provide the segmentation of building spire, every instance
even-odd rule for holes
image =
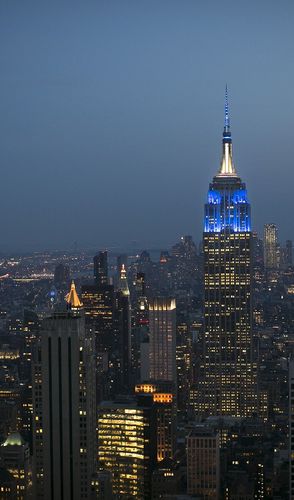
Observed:
[[[230,128],[229,108],[228,101],[228,88],[226,84],[225,93],[225,104],[223,140],[223,151],[221,163],[219,171],[217,176],[228,177],[235,177],[237,176],[235,168],[233,163],[232,152],[232,142]]]
[[[70,292],[66,295],[65,299],[70,309],[78,309],[82,307],[82,304],[80,300],[76,291],[76,289],[74,281],[72,281]]]
[[[224,127],[229,133],[230,125],[229,113],[228,98],[228,88],[226,83],[225,94],[225,116]]]
[[[122,292],[123,295],[128,296],[130,295],[127,278],[127,274],[126,271],[125,266],[123,263],[120,270],[120,276],[118,285],[118,289]]]

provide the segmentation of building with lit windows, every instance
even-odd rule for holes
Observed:
[[[96,472],[96,431],[95,366],[93,337],[86,335],[83,311],[73,283],[70,292],[67,296],[68,310],[56,313],[44,320],[39,343],[34,354],[33,374],[33,472],[34,498],[57,500],[64,498],[79,500],[90,497],[92,473]]]
[[[150,373],[150,379],[156,381],[169,381],[175,384],[177,379],[176,372],[177,371],[176,364],[176,303],[175,298],[157,297],[149,300],[149,351]]]
[[[274,224],[264,224],[264,263],[265,269],[277,269],[278,265],[278,235],[277,226]]]
[[[81,297],[85,314],[86,325],[91,332],[94,333],[96,341],[97,352],[106,352],[112,347],[113,339],[113,321],[114,299],[114,287],[111,285],[101,285],[101,286],[90,284],[82,286]]]
[[[150,499],[151,487],[151,476],[156,460],[156,422],[153,404],[151,396],[145,395],[138,401],[128,399],[112,402],[102,402],[98,409],[98,459],[101,466],[112,473],[112,483],[113,493],[116,499],[133,498],[139,500]]]
[[[174,457],[176,445],[176,418],[177,410],[173,384],[167,382],[161,383],[160,382],[154,383],[145,382],[135,386],[135,394],[150,394],[152,398],[155,412],[156,413],[157,441],[157,451],[156,453],[158,463],[166,458],[171,459]]]
[[[220,169],[210,185],[205,209],[203,243],[204,261],[204,328],[203,351],[199,375],[197,411],[205,415],[218,415],[245,416],[252,414],[256,408],[255,377],[255,367],[253,361],[252,335],[251,250],[251,220],[250,207],[246,187],[238,175],[233,164],[231,135],[228,108],[227,92],[226,90],[225,123],[223,135],[223,151]]]

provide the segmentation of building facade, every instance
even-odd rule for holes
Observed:
[[[211,430],[200,426],[191,431],[187,438],[187,494],[198,496],[204,500],[218,500],[220,497],[220,446],[218,434]]]
[[[264,224],[264,263],[265,269],[277,269],[278,265],[278,233],[276,224]]]
[[[176,302],[174,298],[158,297],[149,300],[149,351],[150,373],[150,379],[156,381],[169,381],[176,384]]]
[[[200,369],[197,409],[199,413],[209,415],[219,415],[244,416],[252,414],[256,408],[255,379],[255,367],[253,361],[252,328],[251,255],[251,243],[252,239],[250,206],[245,185],[237,174],[233,163],[232,147],[227,98],[226,94],[225,121],[223,136],[223,153],[220,169],[210,185],[205,210],[203,242],[204,260],[204,326],[203,353]]]
[[[55,313],[44,321],[39,343],[34,354],[33,372],[33,470],[34,498],[57,500],[69,498],[78,500],[90,497],[91,479],[96,467],[96,418],[94,341],[92,337],[86,335],[84,317],[79,300],[73,287],[68,297],[69,307],[67,311]]]
[[[123,498],[150,499],[151,491],[151,478],[156,459],[156,420],[151,397],[145,397],[141,405],[134,401],[126,400],[111,402],[102,402],[98,409],[98,459],[101,466],[112,473],[112,483],[113,493],[117,499]]]
[[[93,260],[94,268],[94,276],[95,284],[99,286],[108,284],[108,255],[107,251],[101,251],[96,255],[95,255]]]

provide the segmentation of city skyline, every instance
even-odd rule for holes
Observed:
[[[34,3],[2,5],[0,19],[2,73],[0,79],[0,144],[3,188],[1,209],[5,216],[0,228],[5,237],[0,251],[71,249],[76,240],[80,249],[131,245],[134,240],[141,247],[152,245],[166,247],[184,233],[200,241],[205,187],[208,179],[217,172],[221,155],[217,139],[221,123],[223,89],[228,82],[236,148],[236,164],[241,176],[246,176],[251,202],[256,208],[252,227],[261,234],[264,223],[277,223],[281,241],[293,238],[285,218],[291,210],[292,159],[293,151],[291,135],[294,113],[291,90],[294,74],[289,64],[293,39],[291,20],[294,7],[288,0],[282,9],[273,2],[267,2],[265,7],[249,1],[244,8],[229,2],[225,7],[216,1],[207,6],[188,1],[184,4],[170,1],[168,10],[162,2],[136,5],[132,2],[89,3],[87,9],[61,1],[58,10],[52,5],[37,7]],[[274,181],[277,172],[288,181],[280,186]]]

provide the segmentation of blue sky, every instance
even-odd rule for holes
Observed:
[[[251,202],[254,228],[261,232],[264,222],[278,223],[281,241],[294,237],[294,228],[292,223],[294,171],[294,68],[293,64],[294,34],[294,3],[290,0],[278,2],[270,0],[246,1],[150,0],[62,1],[0,0],[0,99],[1,239],[0,250],[67,249],[77,240],[79,248],[127,246],[134,240],[142,247],[171,245],[182,234],[192,234],[197,241],[201,238],[203,210],[208,185],[219,166],[223,123],[224,89],[228,82],[235,165],[242,179],[246,182]]]

